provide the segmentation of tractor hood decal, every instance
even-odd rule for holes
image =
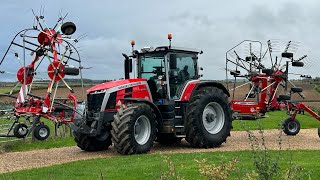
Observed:
[[[127,79],[112,81],[96,85],[87,90],[87,93],[91,93],[96,91],[107,90],[112,88],[116,88],[116,90],[123,89],[135,86],[142,84],[146,84],[146,79],[140,78],[136,78],[138,79]]]

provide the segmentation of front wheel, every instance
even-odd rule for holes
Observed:
[[[283,131],[285,134],[293,136],[299,133],[300,129],[300,124],[298,120],[297,119],[293,120],[290,116],[290,118],[287,118],[283,123]]]
[[[112,140],[117,151],[121,154],[139,154],[149,152],[153,145],[156,135],[157,128],[156,127],[157,123],[153,110],[149,105],[142,103],[134,103],[132,104],[128,104],[124,106],[124,105],[119,109],[117,113],[114,117],[114,121],[112,123],[112,128],[111,132],[112,136]]]
[[[186,139],[192,146],[197,147],[215,147],[221,145],[230,135],[232,119],[231,117],[232,115],[229,102],[228,97],[222,90],[215,87],[204,87],[206,88],[199,89],[191,99],[188,108],[187,118],[185,124]]]
[[[100,151],[107,150],[110,145],[112,144],[110,135],[108,132],[105,136],[107,137],[102,136],[96,137],[90,137],[87,135],[74,132],[74,134],[73,132],[75,138],[74,138],[76,143],[78,147],[85,151],[91,152],[96,151]],[[105,138],[102,138],[103,137]]]

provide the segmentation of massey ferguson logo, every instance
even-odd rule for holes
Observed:
[[[137,83],[132,83],[120,86],[118,86],[118,90],[123,89],[129,88],[135,86],[143,84],[140,82],[135,82]]]

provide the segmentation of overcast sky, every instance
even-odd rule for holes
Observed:
[[[199,57],[200,65],[204,67],[204,79],[225,79],[225,73],[222,69],[225,65],[225,52],[236,44],[245,39],[261,40],[265,45],[268,39],[278,39],[284,42],[291,40],[301,42],[302,53],[308,55],[314,64],[310,69],[302,69],[303,73],[308,73],[316,76],[320,76],[318,64],[320,56],[320,39],[319,35],[320,27],[320,2],[316,0],[247,0],[243,1],[235,0],[216,1],[210,0],[199,0],[195,1],[187,0],[163,0],[159,1],[143,0],[139,1],[127,0],[100,0],[90,1],[68,0],[43,1],[39,0],[0,0],[0,20],[1,24],[0,39],[0,52],[1,57],[15,33],[24,28],[32,27],[33,22],[32,7],[37,13],[40,9],[41,5],[45,6],[45,17],[49,25],[54,25],[60,10],[64,13],[69,13],[67,20],[77,23],[77,35],[87,34],[86,38],[82,39],[78,44],[84,66],[94,68],[90,70],[85,70],[84,77],[95,79],[117,79],[123,77],[123,61],[122,52],[131,53],[130,39],[136,40],[136,49],[148,46],[168,45],[167,33],[173,33],[173,45],[197,48],[205,52]]]

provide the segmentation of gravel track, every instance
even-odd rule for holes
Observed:
[[[77,147],[65,147],[61,148],[57,148],[41,150],[36,150],[24,152],[5,153],[0,155],[0,173],[12,172],[20,170],[51,166],[56,164],[60,164],[80,160],[99,158],[105,158],[115,156],[119,156],[115,149],[111,147],[108,151],[90,153],[82,151]],[[233,131],[228,141],[218,148],[210,149],[204,149],[192,148],[185,140],[180,144],[169,147],[157,144],[157,142],[150,152],[151,154],[162,153],[184,153],[201,152],[234,151],[251,150],[248,139],[248,133],[243,131]],[[281,149],[284,150],[290,149],[295,150],[320,150],[320,140],[317,134],[317,129],[302,129],[298,135],[294,136],[287,136],[283,135],[281,136],[282,142]],[[264,130],[264,136],[267,147],[271,150],[279,150],[279,130]],[[260,137],[259,131],[253,131],[255,136]],[[257,142],[261,142],[260,138]]]

